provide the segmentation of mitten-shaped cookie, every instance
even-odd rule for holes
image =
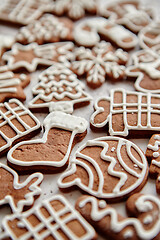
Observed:
[[[9,165],[10,165],[14,168],[21,173],[27,172],[31,172],[37,170],[44,172],[51,172],[55,171],[57,172],[67,167],[68,163],[68,159],[72,149],[76,142],[81,141],[84,137],[86,133],[87,126],[87,122],[85,119],[61,112],[53,112],[48,115],[45,119],[43,124],[45,129],[44,133],[42,138],[28,141],[24,141],[16,145],[9,151],[7,156]]]
[[[152,240],[150,239],[158,240],[160,237],[160,200],[154,196],[150,195],[143,195],[138,193],[131,196],[127,201],[126,206],[128,213],[131,217],[124,217],[119,214],[114,208],[110,206],[103,200],[99,200],[94,197],[88,196],[83,196],[78,199],[76,203],[76,208],[88,222],[90,222],[106,239],[133,240]]]

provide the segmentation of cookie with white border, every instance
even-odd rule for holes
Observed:
[[[41,127],[39,120],[18,100],[16,99],[10,99],[9,102],[0,103],[0,157],[10,149],[12,145],[21,140],[28,139],[34,136],[40,131]]]
[[[97,239],[97,234],[93,228],[72,206],[62,195],[56,195],[44,200],[38,205],[28,211],[21,214],[15,214],[6,216],[3,222],[4,233],[0,234],[0,237],[4,236],[13,239],[23,239],[27,240],[32,239],[36,240],[43,239],[59,239],[66,240],[64,239],[77,240],[93,240]]]
[[[73,29],[73,22],[65,17],[61,18],[56,17],[50,14],[45,14],[38,20],[36,20],[26,26],[22,27],[17,34],[15,40],[20,43],[24,44],[28,44],[33,42],[37,42],[39,44],[49,43],[62,41],[72,41],[73,39],[72,33]]]
[[[86,220],[92,224],[97,230],[103,236],[107,239],[111,239],[116,240],[116,239],[127,240],[125,239],[138,240],[151,239],[158,240],[160,237],[160,200],[156,197],[149,194],[145,195],[138,193],[133,195],[128,199],[126,203],[126,207],[129,217],[124,217],[119,214],[114,207],[109,205],[103,200],[99,200],[94,197],[90,196],[82,196],[77,200],[76,204],[76,208]]]
[[[119,49],[115,50],[109,42],[101,41],[96,44],[92,49],[81,47],[80,47],[76,49],[75,50],[76,61],[73,61],[71,67],[72,69],[77,75],[82,76],[86,75],[86,79],[87,83],[91,88],[95,88],[99,87],[108,79],[112,81],[113,82],[122,81],[125,77],[125,65],[127,62],[128,58],[128,54],[121,49]]]
[[[150,165],[150,170],[149,168],[150,176],[155,179],[156,179],[156,187],[157,193],[159,193],[160,195],[160,134],[154,134],[149,141],[148,146],[147,144],[146,156],[148,160],[151,164]]]
[[[2,59],[6,61],[7,65],[10,70],[19,70],[24,68],[25,69],[30,72],[34,72],[37,68],[39,65],[44,66],[50,66],[54,64],[56,62],[63,62],[64,64],[68,64],[70,60],[73,60],[74,56],[72,52],[74,48],[74,44],[71,42],[60,42],[58,43],[52,43],[41,45],[36,44],[38,43],[33,43],[26,45],[22,45],[18,43],[15,43],[12,47],[11,51],[5,52],[2,57]]]
[[[29,107],[32,111],[39,112],[50,112],[59,110],[68,113],[73,113],[74,109],[85,106],[89,104],[92,98],[85,90],[85,86],[77,77],[72,71],[63,64],[57,63],[50,67],[46,70],[41,73],[39,77],[39,82],[32,88],[32,92],[34,97],[29,103]]]
[[[1,206],[7,204],[9,204],[12,212],[14,213],[18,213],[24,211],[24,207],[28,207],[33,205],[36,197],[41,194],[41,190],[39,186],[41,183],[43,179],[43,175],[40,173],[36,173],[31,175],[23,182],[19,182],[19,177],[17,173],[13,170],[4,164],[0,163],[0,180],[1,178],[0,185],[0,204]]]
[[[125,139],[117,137],[102,137],[88,141],[76,151],[75,155],[70,160],[70,164],[67,170],[62,174],[58,180],[58,185],[60,189],[65,191],[79,187],[78,188],[90,194],[99,198],[107,199],[107,201],[117,202],[123,200],[134,193],[139,191],[143,187],[147,180],[148,174],[148,166],[146,158],[144,154],[137,145]]]
[[[76,23],[74,27],[73,36],[75,41],[78,45],[88,47],[92,47],[97,44],[100,40],[102,38],[107,41],[111,42],[113,44],[117,47],[127,50],[129,50],[135,48],[138,43],[138,39],[137,36],[127,29],[122,26],[117,24],[102,17],[89,17],[91,18],[86,18],[81,20]]]
[[[64,170],[68,165],[68,160],[72,149],[75,144],[80,141],[85,137],[88,124],[84,118],[78,117],[58,111],[54,111],[47,116],[44,121],[43,125],[45,130],[42,138],[38,139],[20,142],[10,149],[7,156],[8,164],[22,174],[35,171],[41,171],[46,173],[54,172],[58,172]]]
[[[99,10],[100,15],[109,19],[118,24],[122,24],[123,25],[132,31],[136,33],[137,33],[143,28],[149,24],[155,17],[155,14],[153,10],[150,6],[148,8],[143,6],[142,5],[141,1],[137,0],[114,0],[114,1],[107,3],[105,3],[105,5],[102,4]]]
[[[106,131],[108,130],[110,135],[127,136],[135,138],[143,138],[151,136],[154,133],[158,133],[160,130],[160,112],[159,108],[160,100],[160,94],[152,94],[149,92],[145,93],[127,90],[120,88],[119,89],[115,88],[115,89],[110,90],[110,97],[101,97],[97,99],[94,105],[95,110],[90,119],[91,127],[92,129],[97,131],[101,130]]]

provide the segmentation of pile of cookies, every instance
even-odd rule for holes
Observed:
[[[138,0],[117,0],[111,1],[81,0],[6,0],[0,2],[0,29],[14,28],[15,36],[0,33],[0,180],[0,206],[8,205],[12,213],[1,216],[0,239],[31,240],[60,240],[64,239],[81,240],[101,239],[100,234],[104,239],[137,240],[160,240],[160,80],[160,22],[151,6],[146,7]],[[147,139],[145,154],[141,149],[141,144],[133,143],[136,138]],[[142,190],[151,180],[155,189],[154,194]],[[123,215],[118,212],[117,204],[126,208],[127,213]],[[28,98],[28,93],[32,95],[32,100]],[[128,84],[134,88],[129,91]],[[25,178],[20,182],[20,175]],[[47,192],[50,187],[52,192]]]

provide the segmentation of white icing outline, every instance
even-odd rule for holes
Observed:
[[[33,204],[34,202],[34,197],[41,194],[41,190],[39,186],[38,185],[42,182],[43,178],[43,174],[39,173],[35,173],[29,176],[24,182],[20,183],[18,174],[12,169],[4,164],[0,163],[0,168],[2,168],[4,169],[13,175],[13,187],[15,190],[16,192],[16,189],[22,189],[26,186],[35,178],[37,178],[37,179],[29,188],[30,192],[28,192],[25,196],[24,194],[24,199],[18,201],[17,206],[15,205],[13,197],[10,195],[6,195],[4,199],[0,200],[0,205],[9,204],[13,213],[18,213],[23,211],[24,206],[29,206]],[[3,177],[1,175],[1,181],[3,181]]]
[[[147,27],[151,20],[152,20],[149,16],[147,12],[147,10],[151,10],[150,8],[142,7],[141,2],[138,0],[114,0],[114,1],[107,3],[106,4],[101,6],[99,10],[99,12],[101,16],[109,18],[109,20],[110,20],[118,24],[120,24],[124,25],[132,31],[135,32],[139,32],[145,26],[139,24],[142,21],[148,22]],[[115,6],[116,10],[121,16],[120,19],[118,16],[116,12],[109,11],[108,8],[114,7],[112,6]],[[153,12],[153,8],[152,10],[152,15],[155,19],[155,15]],[[138,9],[136,8],[134,3],[138,4]],[[136,25],[136,21],[134,24],[135,19],[136,20],[138,24]],[[123,6],[120,6],[120,4],[123,4]]]
[[[155,158],[159,158],[160,154],[159,152],[160,140],[160,135],[155,135],[154,138],[156,141],[155,140],[154,145],[149,144],[148,143],[147,148],[152,150],[153,152],[153,157]],[[158,161],[154,159],[152,159],[151,164],[152,165],[154,165],[160,168],[160,161]]]
[[[73,113],[75,104],[78,103],[90,102],[92,99],[90,95],[84,90],[85,86],[82,82],[78,80],[77,76],[68,68],[63,64],[58,63],[50,67],[46,70],[41,73],[39,77],[39,82],[33,87],[32,91],[33,95],[38,95],[32,99],[29,103],[29,105],[28,105],[30,109],[35,109],[35,108],[39,109],[48,108],[50,112],[55,111],[62,111],[68,113]],[[69,90],[64,91],[63,86],[77,90],[75,91],[77,92],[72,94]],[[40,99],[41,99],[46,102],[42,103],[34,103]],[[71,99],[66,101],[62,100],[64,97],[68,97]],[[62,91],[58,94],[57,90],[62,88]],[[57,99],[57,102],[52,101],[53,97]],[[48,92],[52,91],[51,93],[46,95],[46,93],[50,93]],[[56,77],[58,77],[59,81],[56,80]],[[41,88],[43,89],[38,89]]]
[[[95,127],[97,128],[101,128],[105,126],[108,122],[109,127],[109,131],[110,135],[113,135],[126,136],[129,134],[129,130],[138,130],[143,131],[141,130],[146,130],[150,131],[151,130],[156,131],[160,131],[160,127],[152,127],[151,124],[151,113],[155,113],[160,114],[160,111],[156,109],[151,109],[154,108],[159,108],[159,104],[151,104],[151,99],[155,97],[156,98],[160,99],[160,95],[156,94],[151,94],[150,92],[144,93],[132,91],[125,90],[125,89],[120,88],[118,89],[112,89],[110,92],[110,97],[102,97],[98,99],[95,103],[94,108],[95,106],[95,110],[90,119],[91,124]],[[104,108],[98,106],[98,102],[101,100],[105,100],[110,102],[110,112],[108,115],[106,120],[101,123],[96,124],[94,121],[95,116],[103,111]],[[123,117],[124,129],[123,131],[114,131],[112,127],[112,114],[116,114],[119,113],[123,113]],[[127,113],[133,113],[131,112],[139,114],[138,115],[138,120],[137,118],[138,123],[137,126],[132,126],[128,125],[127,120]],[[128,95],[132,95],[137,96],[139,102],[135,103],[126,103],[126,96]],[[123,102],[121,103],[114,103],[114,96],[115,92],[119,92],[122,93]],[[145,127],[141,123],[141,113],[143,112],[147,113],[147,123]],[[141,99],[143,98],[141,97],[146,97],[148,101],[146,102],[148,103],[142,103]],[[114,110],[113,111],[114,107],[123,107],[123,109],[121,110]],[[135,106],[138,108],[136,109],[127,109],[127,107],[132,107],[130,106]],[[142,107],[146,107],[146,109],[141,109]]]
[[[75,45],[71,42],[59,42],[57,43],[50,43],[42,45],[38,45],[37,43],[33,43],[26,45],[25,46],[18,43],[15,43],[12,47],[11,51],[4,53],[2,59],[6,61],[7,61],[8,68],[11,70],[14,70],[22,67],[26,68],[29,72],[32,72],[36,70],[39,64],[47,65],[48,66],[52,65],[57,61],[53,59],[55,56],[59,58],[57,59],[59,62],[63,62],[64,64],[68,64],[71,59],[72,61],[74,57],[72,52]],[[30,64],[28,61],[23,60],[16,62],[14,62],[14,55],[16,55],[21,51],[31,51],[29,50],[34,50],[35,57]]]
[[[2,224],[5,232],[6,236],[10,236],[13,239],[17,239],[16,236],[12,230],[8,225],[8,221],[14,221],[14,219],[18,219],[19,221],[19,225],[18,227],[22,226],[27,228],[28,232],[22,235],[19,239],[20,240],[26,240],[32,237],[36,240],[42,240],[46,238],[50,235],[54,237],[54,238],[58,240],[62,240],[63,238],[58,232],[57,230],[60,229],[64,232],[67,237],[72,240],[84,240],[93,239],[96,235],[96,233],[94,229],[72,206],[62,195],[55,195],[48,199],[44,200],[40,204],[26,212],[24,212],[20,214],[14,214],[5,217]],[[82,237],[79,237],[74,234],[69,227],[66,226],[67,224],[68,223],[75,219],[82,225],[85,230],[86,231]],[[27,219],[32,214],[36,215],[36,217],[42,222],[39,224],[35,227],[32,226]],[[52,201],[57,201],[64,205],[64,207],[58,211],[55,211],[51,204]],[[50,216],[49,218],[44,217],[44,216],[41,211],[42,206],[45,209],[49,212]],[[63,219],[60,217],[69,212],[71,213],[65,217]],[[43,232],[39,233],[43,228],[47,228]],[[56,221],[55,225],[52,224],[53,221]]]
[[[16,135],[14,137],[10,138],[5,135],[2,131],[0,131],[0,135],[3,137],[6,142],[6,144],[1,147],[0,148],[0,152],[10,147],[14,141],[40,128],[40,126],[41,126],[39,121],[19,100],[15,99],[10,99],[9,101],[10,102],[0,103],[0,107],[4,107],[8,109],[8,111],[4,113],[0,110],[0,119],[4,119],[4,120],[1,124],[0,122],[0,127],[1,127],[6,124],[10,124],[9,125],[16,133]],[[33,127],[31,127],[20,118],[20,117],[24,115],[29,115],[34,122],[35,122],[35,126]],[[25,131],[21,131],[17,128],[15,126],[12,122],[12,119],[17,119],[23,126],[26,130]],[[19,106],[12,108],[8,105],[11,103],[15,103]],[[17,114],[16,111],[19,111],[17,110],[21,110],[23,111]],[[10,114],[11,112],[11,115],[8,119],[7,115]]]
[[[142,71],[141,73],[141,70],[145,72],[148,76],[148,77],[154,81],[160,79],[160,71],[156,69],[160,66],[160,59],[158,55],[156,53],[149,49],[145,49],[137,52],[132,55],[131,60],[133,65],[128,67],[125,72],[127,76],[132,77],[137,77],[137,78],[134,84],[136,90],[139,91],[147,93],[147,92],[154,93],[160,93],[160,89],[156,89],[154,90],[150,89],[146,89],[140,86],[141,82],[144,78],[144,75]],[[139,62],[139,56],[144,55],[142,54],[146,55],[144,57],[144,62]],[[138,68],[141,69],[135,72],[132,72],[135,68]],[[148,58],[148,62],[147,60]]]
[[[64,113],[62,112],[57,111],[50,113],[45,119],[43,124],[45,128],[44,136],[40,139],[36,139],[27,141],[23,141],[17,144],[10,149],[7,155],[7,158],[9,162],[19,166],[30,166],[30,167],[39,165],[57,167],[61,167],[65,165],[69,157],[71,150],[73,141],[76,135],[85,132],[87,128],[88,124],[88,122],[83,118]],[[55,128],[67,130],[72,132],[72,133],[68,147],[67,151],[64,157],[61,161],[50,161],[34,161],[27,162],[16,159],[12,156],[13,152],[18,148],[23,145],[30,144],[35,144],[46,143],[48,134],[51,128]]]
[[[75,25],[73,32],[73,36],[75,41],[80,45],[87,47],[91,47],[95,45],[100,41],[100,37],[99,34],[103,34],[104,35],[116,44],[119,48],[129,49],[133,48],[138,44],[138,40],[137,36],[124,27],[102,17],[89,17],[91,18],[86,18],[77,22]],[[130,42],[123,42],[124,37],[125,38],[130,38],[133,40]],[[91,30],[89,31],[85,30],[85,27],[89,27]],[[108,26],[113,26],[108,29],[105,28]],[[117,39],[117,35],[119,36]]]
[[[148,165],[145,156],[141,150],[133,143],[125,139],[117,137],[112,137],[101,137],[93,140],[89,140],[77,150],[74,157],[70,160],[70,164],[67,170],[62,174],[58,180],[58,186],[61,188],[68,188],[75,185],[83,190],[88,193],[99,198],[106,198],[104,199],[117,198],[122,197],[134,191],[143,181],[145,176],[148,169]],[[99,166],[96,161],[92,158],[81,153],[86,146],[100,146],[104,148],[101,152],[101,159],[110,163],[108,170],[109,175],[118,177],[120,180],[111,193],[104,193],[103,190],[104,180],[102,172]],[[114,158],[106,155],[108,148],[108,144],[102,141],[108,141],[118,141],[118,146],[116,151],[118,159],[122,167],[130,174],[136,177],[137,181],[127,189],[120,191],[120,189],[125,183],[127,179],[127,174],[123,172],[115,171],[114,167],[118,161]],[[139,162],[139,166],[142,170],[140,174],[137,174],[136,169],[134,170],[128,167],[125,163],[121,157],[120,150],[125,143],[128,149],[132,147],[138,152],[141,157],[142,163]],[[63,179],[75,173],[77,169],[75,165],[79,165],[84,168],[87,172],[89,176],[89,186],[82,184],[81,179],[77,177],[72,181],[63,183]],[[81,158],[90,163],[95,169],[99,178],[99,183],[98,192],[92,189],[94,181],[94,176],[91,170],[87,164],[81,161],[76,158]],[[131,161],[138,163],[138,161],[130,154]],[[128,155],[128,150],[127,153]]]
[[[124,218],[126,219],[120,221],[118,220],[118,216],[119,216],[116,210],[112,207],[105,206],[107,207],[99,210],[99,203],[97,199],[93,197],[89,196],[88,195],[85,199],[80,201],[79,203],[79,207],[81,208],[85,207],[86,204],[89,203],[91,204],[91,212],[89,215],[92,221],[99,221],[106,217],[106,216],[110,216],[110,225],[111,230],[115,233],[119,233],[120,232],[125,228],[131,226],[133,227],[136,233],[137,238],[141,239],[148,240],[152,239],[159,234],[160,224],[160,217],[151,229],[147,230],[145,228],[143,222],[136,218]],[[159,199],[154,196],[150,195],[142,195],[136,200],[135,205],[138,211],[139,212],[148,212],[148,207],[143,211],[144,210],[144,206],[148,206],[149,203],[152,207],[153,206],[152,202],[157,205],[158,211],[159,212],[160,212],[160,203]],[[159,213],[152,213],[158,215]],[[126,230],[125,233],[126,235]]]

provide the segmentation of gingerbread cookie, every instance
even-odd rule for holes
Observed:
[[[23,68],[30,72],[34,72],[37,69],[38,65],[48,66],[52,65],[56,62],[61,62],[67,65],[70,60],[73,60],[73,56],[74,57],[72,52],[74,48],[74,44],[71,42],[63,42],[59,43],[53,43],[41,45],[39,45],[36,43],[32,43],[28,45],[25,46],[18,43],[15,43],[12,47],[11,51],[6,52],[3,56],[2,59],[6,61],[7,61],[8,68],[11,70],[17,70]]]
[[[4,231],[6,237],[10,237],[12,239],[23,239],[27,240],[32,239],[36,240],[43,239],[59,239],[66,240],[64,239],[79,240],[93,240],[97,239],[97,235],[95,231],[92,227],[71,205],[62,195],[55,195],[49,199],[45,199],[39,205],[28,211],[21,214],[15,214],[8,216],[7,215],[3,221],[3,225]]]
[[[160,147],[159,149],[160,143],[160,134],[154,134],[149,141],[149,143],[147,147],[146,154],[147,159],[151,162],[150,169],[149,169],[151,177],[157,179],[156,182],[156,187],[157,193],[159,193],[160,195]]]
[[[126,208],[129,216],[133,217],[124,217],[119,214],[114,208],[110,206],[103,200],[99,200],[94,197],[90,196],[82,196],[77,200],[76,204],[76,208],[86,220],[92,224],[106,239],[110,239],[114,240],[119,239],[124,240],[128,239],[133,240],[152,240],[150,239],[158,240],[160,237],[160,200],[154,196],[150,195],[144,195],[137,193],[132,196],[127,200],[126,204]]]
[[[131,58],[132,64],[133,65],[126,68],[126,72],[125,72],[128,77],[129,78],[135,80],[135,87],[137,91],[155,93],[160,93],[160,59],[158,54],[149,49],[145,49],[137,52],[133,54]]]
[[[7,166],[1,163],[0,164],[0,180],[1,178],[0,185],[0,206],[2,205],[9,204],[11,209],[13,213],[18,213],[23,211],[24,207],[32,206],[36,197],[41,194],[41,190],[39,186],[43,179],[43,175],[40,173],[36,173],[29,176],[24,182],[20,183],[19,181],[19,177],[16,172]]]
[[[10,35],[5,35],[7,34],[3,35],[5,34],[0,34],[0,58],[2,55],[4,50],[9,49],[7,48],[11,48],[11,47],[14,42],[14,37],[13,37]]]
[[[108,126],[110,136],[111,135],[127,136],[134,137],[146,137],[150,136],[154,133],[160,131],[160,113],[159,109],[160,99],[160,95],[156,94],[138,92],[125,90],[126,89],[112,89],[110,92],[110,97],[101,97],[96,101],[94,106],[95,110],[91,117],[91,127],[96,130],[105,128]],[[139,134],[143,132],[143,135]]]
[[[39,120],[18,100],[16,99],[12,99],[8,102],[0,103],[0,156],[7,152],[13,144],[23,139],[28,139],[33,136],[40,131],[41,128]]]
[[[143,49],[150,48],[152,49],[153,48],[160,44],[160,21],[152,21],[150,24],[141,30],[138,36],[139,38],[139,43],[140,45]]]
[[[85,87],[83,83],[77,79],[77,76],[69,69],[62,64],[57,63],[59,64],[55,64],[40,74],[39,78],[39,82],[32,90],[33,94],[36,95],[29,103],[29,108],[33,111],[37,111],[42,112],[50,110],[50,112],[58,110],[63,111],[67,113],[72,113],[76,107],[77,108],[89,104],[92,98],[84,89]]]
[[[56,111],[49,114],[45,119],[43,124],[45,129],[44,133],[42,138],[28,141],[24,141],[19,143],[12,147],[8,153],[7,157],[9,165],[11,166],[24,175],[24,172],[40,171],[45,172],[61,171],[68,166],[68,159],[71,151],[74,145],[85,137],[88,123],[85,119],[68,114],[58,111]]]
[[[22,24],[22,25],[26,25],[30,23],[34,20],[39,18],[43,13],[48,11],[50,8],[51,3],[52,5],[52,0],[26,0],[28,1],[22,0],[4,0],[6,1],[1,1],[0,8],[0,20],[4,20],[4,21]]]
[[[152,8],[151,10],[151,7],[146,8],[141,5],[141,1],[137,0],[115,0],[113,1],[105,4],[105,6],[101,5],[99,12],[101,16],[108,18],[112,21],[123,25],[132,31],[136,33],[140,32],[139,31],[150,23],[154,17],[154,13]]]
[[[84,145],[77,150],[74,157],[70,160],[70,165],[66,172],[62,173],[62,174],[58,180],[58,185],[60,189],[69,189],[74,186],[79,188],[84,191],[90,194],[99,198],[103,198],[112,201],[116,201],[122,200],[127,197],[138,191],[143,187],[146,182],[148,173],[148,168],[147,161],[143,152],[133,143],[129,141],[122,138],[114,137],[103,137],[92,140],[88,140]]]
[[[88,48],[81,47],[76,49],[75,53],[76,55],[76,60],[78,61],[73,61],[72,66],[73,71],[78,75],[82,75],[86,74],[87,75],[86,79],[88,84],[91,88],[95,88],[99,87],[104,83],[106,78],[108,78],[113,81],[118,81],[123,79],[125,75],[125,65],[128,59],[128,54],[121,49],[116,50],[112,47],[110,43],[102,41],[95,45],[92,50]]]
[[[118,47],[122,48],[126,50],[129,50],[133,48],[138,44],[138,40],[137,36],[124,27],[106,19],[102,17],[93,17],[89,18],[86,18],[76,23],[74,28],[73,35],[75,42],[79,45],[87,47],[92,47],[98,43],[100,41],[101,37],[107,41],[108,41],[112,43]]]
[[[24,44],[28,44],[33,42],[37,42],[39,44],[58,42],[62,40],[66,40],[70,41],[73,40],[72,32],[73,30],[73,22],[65,17],[61,18],[56,17],[50,14],[45,14],[38,20],[34,21],[28,25],[20,29],[16,37],[16,41],[21,43]]]
[[[92,14],[96,14],[97,10],[97,0],[61,0],[55,0],[53,9],[53,13],[59,16],[61,16],[65,14],[70,18],[74,20],[77,20],[84,17],[85,16],[85,12]]]
[[[20,100],[21,101],[25,101],[26,99],[25,92],[24,94],[23,88],[27,86],[30,82],[30,76],[24,73],[19,74],[14,73],[11,71],[7,71],[3,72],[3,67],[0,67],[0,101],[1,103],[11,98],[16,98]]]

